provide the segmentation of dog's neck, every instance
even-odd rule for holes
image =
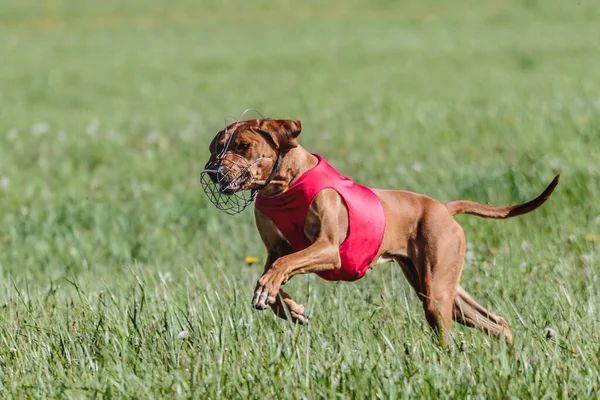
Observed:
[[[265,196],[270,197],[278,195],[284,192],[301,176],[313,167],[317,165],[318,159],[309,152],[300,146],[299,146],[286,153],[283,157],[279,170],[271,182],[264,189],[260,190],[260,193]]]

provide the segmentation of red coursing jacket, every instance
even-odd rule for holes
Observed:
[[[371,189],[357,184],[340,174],[317,154],[318,164],[304,174],[283,193],[273,197],[268,197],[258,194],[255,205],[258,210],[272,220],[279,230],[288,241],[295,253],[312,245],[304,232],[305,222],[308,210],[317,194],[325,189],[334,189],[342,198],[348,210],[349,222],[348,234],[339,249],[342,268],[318,273],[321,278],[331,281],[352,281],[362,278],[377,255],[382,242],[386,224],[384,209],[379,199]]]

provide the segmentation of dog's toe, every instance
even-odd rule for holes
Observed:
[[[260,310],[264,310],[268,308],[269,308],[269,304],[267,296],[267,293],[260,288],[255,292],[255,294],[253,300],[253,305],[256,309]]]

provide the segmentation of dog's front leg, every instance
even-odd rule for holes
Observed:
[[[308,212],[305,225],[305,235],[312,243],[309,247],[297,252],[293,252],[291,247],[272,221],[257,210],[255,212],[257,226],[269,255],[264,271],[256,286],[253,298],[253,306],[261,310],[271,306],[278,315],[282,316],[278,311],[286,312],[281,307],[278,293],[282,293],[280,287],[295,275],[301,274],[321,272],[340,268],[339,245],[346,238],[341,236],[341,232],[347,232],[347,225],[340,225],[340,216],[348,215],[340,197],[334,190],[326,189],[317,195]],[[303,307],[294,302],[283,292],[283,302],[292,310],[303,311]]]
[[[295,302],[287,293],[280,289],[279,292],[274,303],[269,306],[277,316],[283,319],[291,318],[292,322],[303,324],[308,324],[308,318],[304,313],[304,306]],[[280,256],[274,250],[268,252],[267,258],[264,266],[263,275],[271,268],[273,264]],[[283,246],[280,245],[278,251],[286,251],[284,242]]]
[[[283,256],[276,260],[263,274],[257,283],[253,299],[253,306],[258,309],[262,310],[267,308],[271,305],[276,304],[277,298],[281,285],[286,283],[294,275],[326,271],[340,268],[340,261],[338,248],[326,239],[317,241],[305,249],[298,252]]]

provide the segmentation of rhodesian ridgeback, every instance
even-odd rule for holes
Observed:
[[[459,284],[463,266],[466,242],[463,230],[453,217],[457,214],[469,214],[487,218],[505,219],[531,212],[543,204],[551,195],[559,180],[559,174],[537,198],[525,203],[506,207],[493,207],[464,200],[441,202],[423,195],[406,191],[370,189],[380,204],[384,218],[381,239],[368,265],[369,269],[380,263],[397,262],[422,303],[427,320],[444,345],[449,345],[452,320],[480,329],[488,334],[512,343],[512,334],[505,319],[488,311],[469,295]],[[267,253],[264,271],[257,284],[252,302],[254,307],[261,310],[270,308],[280,317],[304,324],[308,321],[304,308],[280,288],[295,275],[313,273],[324,275],[344,268],[340,249],[353,230],[349,203],[336,188],[324,188],[308,201],[304,221],[298,228],[306,242],[303,247],[293,246],[274,221],[256,208],[255,221]],[[320,159],[298,144],[298,137],[302,129],[300,121],[257,119],[236,122],[217,134],[210,145],[211,156],[204,170],[218,187],[218,191],[227,197],[245,190],[268,201],[283,195],[319,164]]]

